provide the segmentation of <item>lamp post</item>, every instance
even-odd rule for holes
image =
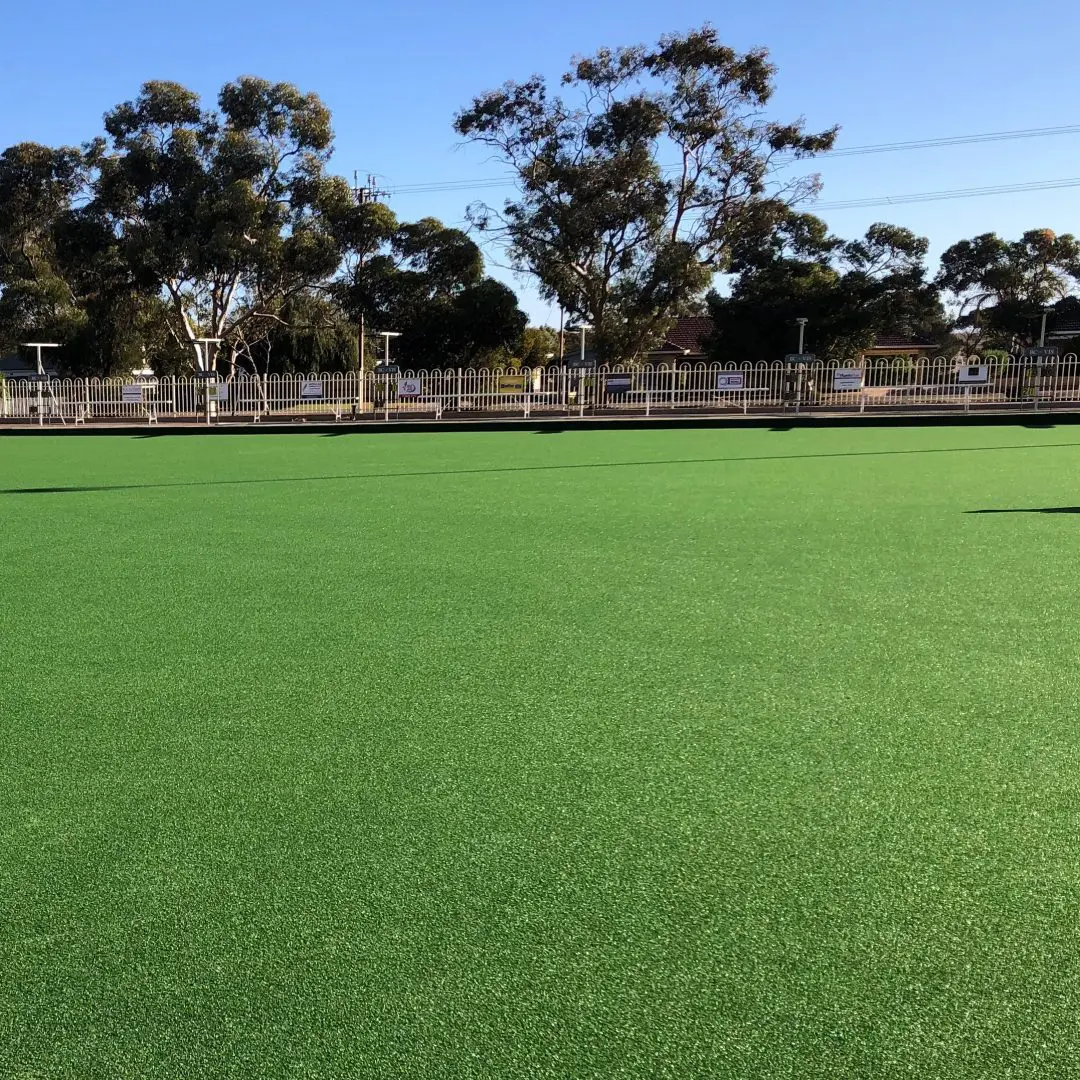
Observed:
[[[805,329],[808,319],[804,317],[802,317],[795,320],[799,327],[798,355],[802,356],[804,349],[804,341]]]
[[[383,364],[389,365],[390,357],[390,339],[401,336],[401,332],[379,332],[379,336],[385,339]]]
[[[580,373],[585,370],[586,333],[594,329],[593,325],[582,322],[576,325],[568,325],[566,329],[572,331],[580,331],[580,350],[579,373],[579,381],[585,378]],[[584,408],[584,394],[582,393],[581,407]],[[583,390],[584,382],[579,383]]]
[[[220,343],[222,339],[215,337],[192,338],[192,343],[196,353],[197,372],[208,372],[212,370],[210,363],[212,354],[211,346]],[[209,427],[211,423],[211,405],[209,385],[207,380],[203,385],[206,398],[206,422]]]
[[[192,339],[192,343],[195,348],[196,353],[197,369],[207,371],[212,370],[210,361],[212,355],[210,345],[220,344],[223,339],[216,337],[201,337]]]
[[[389,421],[389,380],[394,371],[390,362],[390,347],[391,339],[401,336],[401,332],[383,331],[377,334],[384,339],[384,356],[381,364],[377,364],[374,370],[376,375],[381,375],[383,381],[382,392],[384,411],[384,420]],[[376,393],[373,403],[373,419],[376,419],[378,404],[378,394]]]
[[[580,359],[582,368],[584,367],[586,338],[586,333],[595,328],[590,324],[583,323],[566,327],[567,330],[576,331],[580,331]]]
[[[43,413],[42,384],[45,380],[45,375],[42,350],[59,347],[58,343],[43,343],[34,342],[30,343],[23,343],[24,347],[35,349],[36,371],[38,378],[36,384],[37,410],[39,421],[39,426],[43,426]],[[61,414],[61,422],[63,418]]]

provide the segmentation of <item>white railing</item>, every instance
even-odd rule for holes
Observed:
[[[0,385],[0,421],[81,423],[96,420],[155,422],[158,418],[191,422],[229,422],[379,419],[456,415],[593,415],[598,413],[753,412],[863,412],[876,410],[1021,408],[1035,411],[1063,404],[1080,404],[1080,361],[1075,353],[1037,365],[1036,361],[1010,357],[952,359],[921,357],[909,360],[747,364],[646,365],[583,371],[563,367],[540,369],[453,369],[385,374],[355,372],[225,377],[211,390],[207,381],[188,376],[166,377],[142,385],[125,379],[10,379]]]

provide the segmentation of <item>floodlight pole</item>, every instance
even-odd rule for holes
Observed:
[[[581,374],[585,369],[586,333],[594,329],[591,324],[581,323],[574,326],[567,326],[566,329],[580,331],[580,356],[579,379],[583,379],[585,377]],[[584,406],[584,394],[580,402],[582,414]],[[598,385],[598,375],[597,377],[597,387]]]
[[[1047,320],[1050,309],[1044,307],[1041,318],[1041,324],[1039,344],[1041,348],[1045,346],[1045,340]]]
[[[804,317],[796,319],[799,329],[798,354],[801,356],[804,350],[804,341],[805,329],[808,319]]]
[[[23,343],[24,347],[35,349],[37,375],[39,376],[36,386],[37,406],[39,425],[43,427],[43,405],[41,385],[45,375],[42,350],[49,348],[59,348],[58,343],[43,343],[32,342]],[[60,415],[62,423],[64,418]]]
[[[384,364],[389,365],[390,359],[390,339],[401,336],[401,332],[379,332],[379,336],[385,338],[384,355]]]
[[[192,338],[192,343],[196,350],[197,362],[201,362],[202,366],[199,370],[210,371],[210,345],[220,343],[223,339],[215,337]],[[204,383],[204,391],[206,395],[206,424],[210,427],[211,419],[211,406],[208,383]]]
[[[378,336],[384,338],[384,354],[383,365],[387,369],[383,377],[385,381],[384,388],[384,422],[388,422],[389,418],[389,414],[390,346],[391,339],[401,336],[401,332],[381,331]]]

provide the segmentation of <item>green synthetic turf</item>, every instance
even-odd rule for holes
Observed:
[[[1080,737],[1077,696],[1080,513],[969,513],[1080,507],[1080,427],[857,428],[818,430],[646,430],[319,436],[0,438],[0,1077],[26,1080],[160,1078],[672,1078],[1042,1078],[1080,1075]]]

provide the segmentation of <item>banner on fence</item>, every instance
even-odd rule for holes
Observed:
[[[505,394],[519,394],[524,392],[526,380],[524,375],[501,375],[497,377],[497,392]]]
[[[989,366],[985,364],[979,364],[975,365],[964,365],[959,368],[957,372],[957,379],[959,383],[966,384],[983,384],[988,382],[989,378]]]
[[[605,377],[605,390],[608,395],[623,395],[631,391],[632,387],[632,376],[628,373],[611,373]]]
[[[422,393],[422,384],[420,378],[399,378],[397,381],[397,394],[399,398],[413,398],[420,397]]]
[[[207,396],[208,400],[220,403],[227,402],[229,395],[229,387],[227,383],[209,383],[207,386]]]
[[[741,371],[723,371],[716,374],[716,390],[721,391],[743,390],[745,383],[745,373]]]
[[[322,399],[323,395],[323,384],[321,380],[302,380],[300,388],[300,399],[309,401]]]
[[[863,371],[858,368],[836,368],[833,373],[833,391],[860,391],[863,387]]]
[[[138,404],[143,402],[143,384],[123,384],[121,391],[121,401],[124,403],[131,403]]]

